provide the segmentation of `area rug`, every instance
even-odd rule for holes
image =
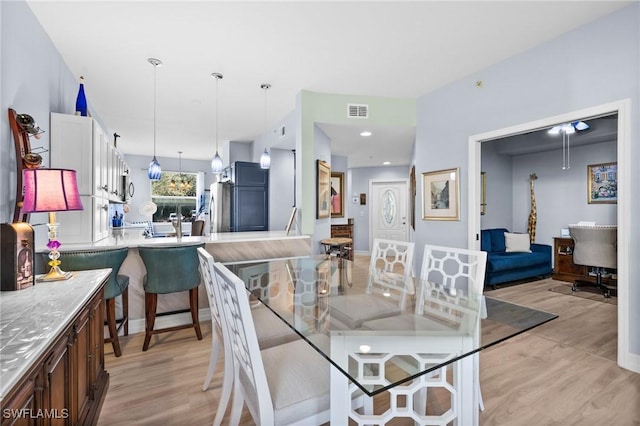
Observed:
[[[571,284],[566,284],[558,286],[548,289],[554,292],[573,296],[592,300],[601,302],[606,303],[617,305],[617,297],[612,296],[608,298],[604,297],[600,289],[586,287],[578,289],[578,291],[572,291]]]

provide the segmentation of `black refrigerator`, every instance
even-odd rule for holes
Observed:
[[[231,203],[230,228],[231,232],[258,231],[269,231],[269,170],[261,168],[259,163],[246,162],[236,161],[231,166]]]

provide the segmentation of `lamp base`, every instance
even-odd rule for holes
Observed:
[[[59,267],[56,266],[51,268],[51,270],[45,275],[37,279],[38,282],[56,281],[67,280],[73,276],[73,271],[66,272],[62,271]]]

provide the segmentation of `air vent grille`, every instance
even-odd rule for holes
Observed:
[[[348,117],[363,118],[368,118],[368,105],[364,104],[348,104]]]

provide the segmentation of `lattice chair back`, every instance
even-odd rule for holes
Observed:
[[[224,337],[230,348],[234,363],[234,382],[253,418],[257,424],[268,425],[274,425],[273,406],[251,312],[248,296],[243,282],[223,265],[215,262],[214,267],[218,282],[220,312],[224,331]],[[233,413],[229,424],[237,424],[239,419],[232,418],[238,413]]]
[[[425,245],[421,274],[421,279],[429,282],[441,284],[446,287],[459,289],[478,294],[483,294],[484,279],[486,264],[486,252],[448,247]]]
[[[224,371],[222,388],[215,419],[214,420],[214,425],[220,425],[230,398],[233,384],[233,362],[230,350],[223,337],[222,322],[218,300],[218,287],[217,278],[214,269],[214,258],[203,248],[197,248],[201,274],[204,282],[211,314],[212,326],[212,344],[208,371],[202,389],[204,392],[208,389],[216,369],[221,348],[224,352]]]
[[[374,241],[370,260],[369,275],[369,279],[367,289],[367,293],[378,293],[399,301],[401,308],[404,308],[407,294],[415,294],[412,277],[414,246],[414,242],[398,241],[377,238]]]

